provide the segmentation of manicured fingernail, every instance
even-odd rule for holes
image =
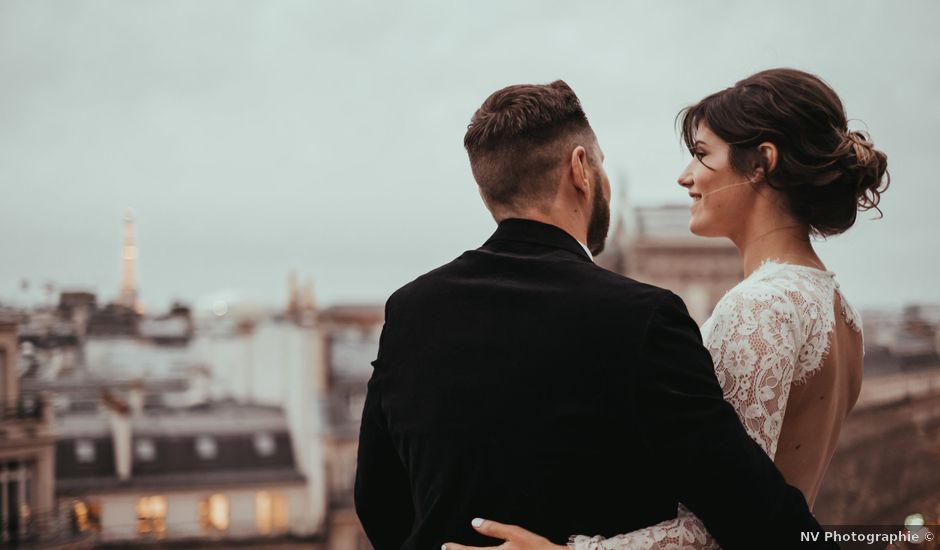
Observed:
[[[447,550],[446,544],[444,544],[441,546],[441,550]]]
[[[482,526],[484,521],[482,518],[474,518],[471,522],[471,523],[474,528],[478,528]]]

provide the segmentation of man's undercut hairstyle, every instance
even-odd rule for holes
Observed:
[[[589,145],[595,137],[576,95],[564,81],[558,80],[546,85],[513,85],[494,92],[473,115],[464,138],[464,144],[469,156],[472,172],[482,192],[483,198],[491,210],[519,210],[527,207],[548,208],[557,191],[558,177],[552,173],[570,158],[572,150],[579,145],[584,146],[592,163],[599,163]]]

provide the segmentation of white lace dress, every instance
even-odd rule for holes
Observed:
[[[823,364],[835,324],[834,299],[839,292],[843,318],[852,329],[861,332],[860,317],[842,296],[832,272],[801,266],[767,261],[727,293],[717,305],[712,315],[701,327],[704,343],[712,356],[717,377],[727,401],[732,404],[748,433],[773,458],[775,454],[791,386],[805,383]],[[698,518],[680,504],[676,518],[656,525],[607,539],[580,535],[572,537],[568,547],[577,550],[699,550],[720,548]]]

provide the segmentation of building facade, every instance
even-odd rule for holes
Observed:
[[[598,265],[639,281],[671,290],[682,298],[692,317],[700,325],[705,321],[724,294],[743,279],[742,264],[736,248],[726,239],[697,237],[688,231],[689,209],[683,206],[655,207],[625,208],[618,221],[603,253],[596,258]]]
[[[338,306],[319,311],[316,329],[323,341],[323,368],[320,382],[323,425],[321,432],[327,490],[326,550],[372,550],[356,514],[353,500],[358,448],[358,436],[368,381],[372,373],[371,362],[375,359],[384,318],[384,308],[380,306]]]
[[[57,528],[54,497],[54,465],[55,431],[52,411],[45,398],[37,394],[25,394],[20,392],[18,361],[19,353],[18,320],[0,318],[0,547],[12,546],[21,542],[42,540],[54,535]]]
[[[132,545],[146,543],[238,543],[239,547],[278,548],[303,542],[314,548],[318,547],[317,533],[309,525],[310,507],[305,477],[296,466],[293,445],[282,410],[276,407],[244,404],[232,401],[212,402],[190,407],[147,407],[139,389],[133,389],[123,398],[104,392],[101,410],[63,413],[58,417],[61,433],[55,452],[57,475],[56,495],[62,505],[71,510],[73,532],[90,534],[97,544]]]

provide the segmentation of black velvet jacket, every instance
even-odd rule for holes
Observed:
[[[520,525],[563,545],[572,534],[613,536],[675,517],[680,500],[697,515],[724,548],[801,548],[799,531],[820,529],[799,490],[786,484],[770,459],[747,434],[723,395],[698,329],[680,299],[671,292],[632,280],[595,266],[575,239],[558,227],[528,220],[510,219],[482,246],[400,288],[387,301],[385,323],[362,418],[356,488],[356,508],[366,532],[376,549],[436,549],[448,541],[479,545],[496,545],[470,528],[474,516]]]

